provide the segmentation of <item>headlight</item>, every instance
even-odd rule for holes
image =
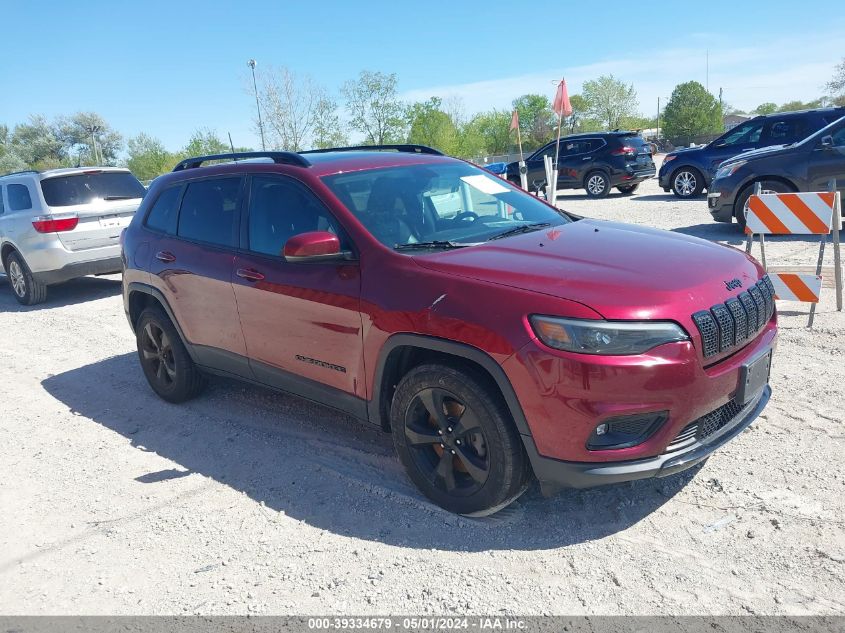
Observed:
[[[744,165],[748,161],[741,160],[719,167],[716,172],[715,177],[716,179],[728,177],[735,173],[738,169]]]
[[[617,355],[628,355],[641,353],[665,343],[689,340],[688,334],[678,325],[671,322],[650,322],[610,321],[562,318],[534,315],[529,318],[533,329],[542,342],[551,347],[566,351],[590,354]]]
[[[677,158],[677,155],[672,155],[670,154],[665,156],[663,160],[663,164],[665,164]]]

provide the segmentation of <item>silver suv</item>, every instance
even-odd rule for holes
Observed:
[[[129,224],[147,190],[128,169],[108,167],[90,167],[19,172],[0,177],[0,257],[14,295],[21,304],[30,305],[46,301],[47,286],[85,275],[111,274],[121,271],[119,236],[123,228]]]

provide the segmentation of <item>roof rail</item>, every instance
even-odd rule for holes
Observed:
[[[0,175],[0,178],[17,175],[23,174],[34,173],[40,173],[40,170],[30,169],[25,170],[21,170]]]
[[[205,162],[215,160],[230,160],[262,158],[271,158],[275,164],[287,164],[302,167],[308,167],[312,164],[297,153],[281,151],[262,151],[260,152],[239,152],[201,156],[188,158],[181,161],[174,167],[173,172],[200,167]]]
[[[380,151],[389,150],[406,153],[411,153],[437,155],[441,156],[444,154],[438,150],[427,146],[416,144],[383,144],[379,145],[362,145],[309,150],[300,152],[300,154],[353,151]]]

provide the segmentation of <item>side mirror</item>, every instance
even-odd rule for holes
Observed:
[[[341,250],[338,236],[328,231],[313,231],[299,234],[288,239],[284,246],[282,254],[288,261],[306,261],[336,258],[346,255]]]
[[[834,144],[832,135],[826,135],[821,138],[820,143],[821,148],[833,148]]]

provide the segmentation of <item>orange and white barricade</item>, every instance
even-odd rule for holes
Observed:
[[[763,267],[767,268],[764,235],[820,235],[819,256],[815,272],[771,272],[769,276],[774,286],[776,299],[812,303],[808,325],[812,326],[816,305],[820,299],[822,284],[822,267],[827,236],[832,233],[834,253],[834,271],[837,306],[838,311],[842,311],[842,277],[839,236],[842,225],[840,196],[832,180],[829,192],[783,193],[761,193],[759,182],[754,194],[749,198],[746,219],[746,232],[748,236],[746,252],[750,254],[754,236],[759,235]]]

